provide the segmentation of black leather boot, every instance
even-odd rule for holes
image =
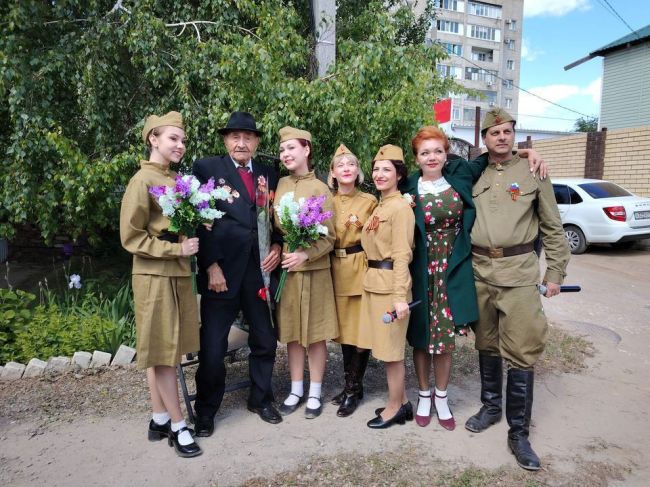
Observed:
[[[341,346],[342,352],[345,382],[346,386],[347,385],[349,378],[350,365],[353,357],[356,352],[356,347],[352,345],[342,344]],[[345,387],[342,391],[331,399],[331,404],[339,406],[345,398]]]
[[[344,397],[337,411],[337,416],[342,417],[346,417],[352,414],[358,406],[359,402],[363,397],[363,379],[369,358],[370,350],[364,350],[360,352],[355,350],[350,366],[349,380],[346,381],[346,386],[344,392]]]
[[[502,417],[502,381],[503,377],[501,357],[479,353],[479,359],[481,382],[481,401],[483,405],[479,411],[468,419],[465,424],[465,428],[470,431],[476,433],[483,431],[492,425],[500,421]]]
[[[533,400],[534,371],[512,368],[508,372],[506,394],[506,417],[510,428],[508,434],[508,444],[520,467],[529,470],[540,470],[540,459],[533,450],[528,439]]]

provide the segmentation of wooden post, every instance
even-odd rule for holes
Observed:
[[[474,145],[477,149],[479,146],[479,142],[481,115],[481,110],[479,106],[475,106],[475,141]]]

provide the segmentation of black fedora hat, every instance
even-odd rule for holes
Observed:
[[[238,130],[241,131],[249,131],[261,136],[262,132],[257,129],[256,123],[252,115],[248,112],[236,111],[231,114],[225,127],[218,130],[220,134],[224,135],[229,132]]]

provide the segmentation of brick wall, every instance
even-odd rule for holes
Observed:
[[[559,138],[539,140],[533,140],[533,148],[539,152],[550,165],[552,178],[557,177],[584,177],[587,135],[585,132],[580,134]]]

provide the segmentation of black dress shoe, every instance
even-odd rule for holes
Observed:
[[[412,404],[409,400],[408,402],[402,405],[405,409],[405,414],[406,412],[405,419],[407,421],[412,421],[414,418],[414,413]],[[383,408],[377,408],[374,413],[378,416],[380,416],[382,412],[383,412],[385,408],[381,407]]]
[[[199,437],[208,437],[212,435],[214,430],[214,416],[196,416],[194,424],[195,426],[195,435]]]
[[[164,438],[168,438],[170,432],[171,424],[171,420],[168,420],[165,424],[161,425],[157,424],[153,419],[149,422],[148,437],[149,441],[158,441]]]
[[[189,431],[188,427],[183,427],[175,432],[170,430],[170,434],[168,438],[169,446],[174,448],[178,456],[187,458],[201,455],[203,452],[196,442],[194,441],[188,445],[181,445],[178,441],[178,437],[181,433],[185,431]]]
[[[340,406],[344,400],[346,396],[346,394],[345,389],[331,399],[331,404],[338,406]]]
[[[284,402],[280,405],[279,410],[280,414],[284,416],[288,415],[296,411],[301,404],[305,402],[305,396],[298,396],[294,393],[290,393],[290,395],[292,395],[296,397],[298,397],[298,401],[295,405],[291,405],[291,406],[285,404]]]
[[[312,408],[306,407],[305,410],[305,418],[308,419],[313,419],[321,415],[322,409],[322,402],[321,397],[310,396],[309,398],[311,399],[315,399],[319,401],[319,406],[316,408]]]
[[[385,429],[395,424],[404,425],[406,420],[406,406],[402,405],[395,415],[392,418],[385,420],[379,415],[367,422],[367,426],[372,429]]]
[[[280,414],[274,406],[270,404],[259,407],[254,407],[250,405],[247,406],[249,411],[256,413],[264,421],[273,424],[277,424],[282,422],[282,418]]]

